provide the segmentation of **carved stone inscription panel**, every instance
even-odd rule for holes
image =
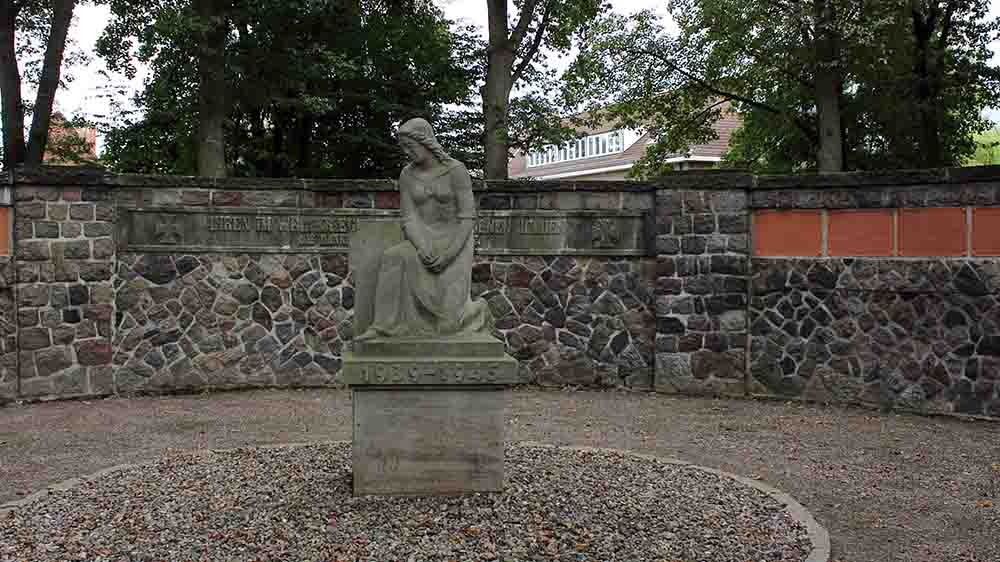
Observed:
[[[475,229],[477,254],[548,255],[645,255],[650,245],[646,243],[648,215],[641,212],[618,211],[481,211]]]
[[[390,212],[378,211],[339,213],[308,211],[262,211],[237,209],[224,211],[197,209],[156,209],[152,210],[123,210],[119,228],[119,245],[124,249],[147,252],[166,251],[237,251],[274,252],[347,250],[360,221],[370,217],[391,216]]]
[[[121,251],[148,252],[203,252],[308,253],[347,252],[358,233],[361,221],[391,218],[397,215],[396,211],[339,209],[335,210],[290,210],[153,208],[147,209],[121,209],[118,238]],[[647,242],[649,215],[638,211],[480,211],[475,226],[476,252],[482,255],[646,255],[652,246]]]
[[[420,384],[424,385],[473,384],[516,384],[524,381],[518,377],[518,363],[512,359],[482,360],[474,361],[458,359],[400,358],[362,358],[350,354],[346,356],[341,377],[342,382],[349,385],[397,385]]]
[[[441,494],[500,491],[503,485],[503,435],[506,400],[503,391],[495,387],[470,387],[458,389],[429,389],[417,387],[395,389],[354,387],[352,391],[354,413],[353,442],[353,484],[355,494]]]

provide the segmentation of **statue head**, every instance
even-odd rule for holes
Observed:
[[[447,163],[451,158],[444,150],[435,137],[430,123],[424,119],[420,118],[414,118],[407,121],[400,126],[398,130],[398,136],[401,142],[405,139],[417,143],[422,146],[441,163]]]

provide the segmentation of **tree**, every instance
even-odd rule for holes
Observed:
[[[55,93],[59,86],[68,33],[77,0],[53,0],[47,3],[36,0],[6,0],[0,4],[0,95],[2,99],[2,119],[4,139],[4,166],[8,169],[20,164],[35,166],[42,164],[48,138]],[[22,79],[18,65],[19,60],[30,54],[36,45],[45,45],[43,61],[37,87],[36,99],[32,107],[32,121],[27,146],[24,137],[24,122],[26,111],[21,95]],[[18,33],[24,33],[28,46],[19,48]]]
[[[992,54],[989,43],[997,36],[1000,20],[985,20],[989,5],[985,0],[896,0],[871,7],[872,31],[879,40],[869,42],[867,49],[856,51],[854,69],[858,87],[849,99],[851,145],[858,168],[958,165],[975,150],[975,136],[993,126],[982,117],[982,108],[995,105],[1000,96],[1000,70],[989,65]]]
[[[0,84],[2,99],[2,120],[4,139],[4,168],[9,169],[24,160],[24,111],[21,98],[21,78],[17,62],[15,33],[21,7],[11,2],[1,2],[0,7],[0,56]]]
[[[475,119],[449,107],[471,103],[475,81],[482,71],[481,45],[470,29],[453,29],[431,1],[341,0],[322,2],[295,0],[287,2],[242,3],[226,12],[229,30],[225,54],[225,111],[223,129],[226,161],[233,175],[283,177],[383,177],[397,174],[404,161],[395,139],[395,125],[415,115],[431,119],[444,132],[443,122],[476,127]],[[197,163],[200,77],[191,63],[200,55],[190,38],[196,33],[190,4],[162,2],[145,22],[132,21],[128,12],[115,17],[101,43],[103,57],[127,71],[128,51],[134,48],[150,66],[151,78],[138,100],[142,116],[127,116],[107,134],[105,153],[108,165],[119,171],[191,174]],[[466,133],[442,135],[444,142],[458,141],[468,148]]]
[[[758,0],[673,0],[670,6],[681,31],[671,38],[651,13],[608,17],[589,29],[580,54],[567,77],[566,97],[569,103],[584,104],[620,124],[649,130],[656,141],[635,171],[643,175],[665,170],[660,161],[714,137],[711,125],[726,111],[739,111],[744,124],[733,137],[727,163],[775,173],[815,168],[821,171],[956,164],[972,149],[971,136],[985,125],[978,112],[997,100],[997,74],[987,64],[989,39],[996,34],[996,22],[983,22],[986,0],[856,2],[852,0],[812,0],[801,2]],[[935,22],[931,40],[920,39],[929,20]]]
[[[649,172],[659,168],[655,162],[667,155],[687,152],[688,147],[714,138],[711,126],[726,111],[759,111],[784,129],[793,129],[800,142],[804,142],[822,170],[836,171],[843,168],[839,103],[843,80],[840,62],[844,13],[838,11],[834,0],[780,3],[763,0],[674,0],[669,4],[681,31],[677,38],[669,36],[654,14],[645,12],[628,17],[612,16],[593,27],[569,76],[569,98],[576,102],[591,100],[594,111],[607,102],[616,105],[612,110],[595,112],[616,118],[633,127],[647,126],[659,141],[642,168]],[[615,97],[600,96],[601,91],[618,91]]]
[[[975,153],[963,163],[967,166],[979,166],[1000,165],[1000,129],[994,128],[976,136],[975,140],[977,147]]]
[[[544,59],[540,55],[543,49],[567,52],[571,46],[573,35],[587,23],[608,10],[608,4],[603,0],[525,0],[518,2],[519,12],[513,22],[508,11],[508,0],[487,0],[488,22],[487,64],[485,82],[481,91],[485,128],[485,176],[490,179],[506,179],[511,136],[510,107],[512,89],[532,72],[539,72]]]
[[[144,63],[161,62],[160,71],[168,68],[172,77],[194,92],[194,122],[177,123],[185,128],[193,128],[194,168],[183,168],[189,173],[211,177],[227,176],[227,159],[224,128],[230,105],[227,81],[227,47],[231,37],[231,14],[234,10],[233,0],[153,0],[141,2],[134,0],[114,0],[111,4],[113,18],[98,41],[97,49],[110,69],[133,77],[135,73],[133,53]],[[189,95],[181,95],[180,100],[163,100],[175,110],[180,109],[173,101],[188,101]],[[110,145],[120,149],[121,137],[115,136]],[[153,116],[148,124],[161,122],[161,116]],[[153,135],[147,126],[137,128]],[[173,93],[180,95],[179,89]]]
[[[227,18],[228,0],[193,0],[196,23],[198,86],[197,170],[199,176],[220,177],[226,176],[224,124],[228,110],[226,99],[226,46],[229,29]]]
[[[844,148],[842,140],[842,119],[840,107],[844,77],[842,71],[840,44],[842,37],[840,33],[836,0],[812,0],[814,29],[812,39],[815,56],[812,68],[813,72],[818,134],[817,166],[820,171],[842,171],[844,167]],[[799,18],[799,22],[804,22],[806,18]],[[804,29],[803,33],[807,34],[809,29]]]

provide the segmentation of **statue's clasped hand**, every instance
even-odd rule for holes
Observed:
[[[425,252],[418,249],[418,255],[422,263],[426,266],[428,266],[438,258],[434,254]]]
[[[420,252],[419,255],[421,261],[428,270],[434,273],[439,273],[444,270],[447,263],[445,259],[434,254]]]

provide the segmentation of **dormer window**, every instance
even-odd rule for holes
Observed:
[[[616,130],[580,138],[561,145],[551,145],[537,151],[526,154],[527,168],[568,161],[600,157],[623,152],[639,135],[633,132],[620,130]],[[630,137],[630,142],[626,142],[626,137]]]

